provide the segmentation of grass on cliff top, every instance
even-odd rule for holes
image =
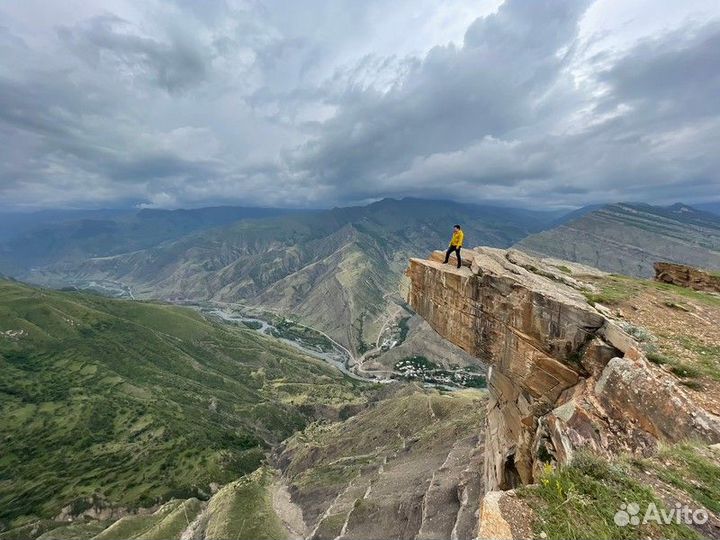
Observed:
[[[720,306],[720,300],[717,296],[670,284],[618,275],[611,275],[593,282],[599,291],[594,293],[590,292],[583,293],[590,304],[598,303],[611,306],[631,299],[642,292],[655,290],[669,293],[675,296],[684,298],[715,306]]]
[[[536,538],[545,533],[549,539],[567,540],[592,538],[599,540],[637,539],[646,538],[701,538],[694,530],[683,524],[672,523],[660,525],[651,522],[646,524],[619,526],[614,522],[615,513],[622,509],[623,504],[635,503],[639,505],[641,518],[649,503],[655,503],[658,509],[665,508],[649,486],[641,484],[628,473],[629,465],[622,462],[609,462],[587,453],[577,454],[571,465],[554,470],[547,470],[536,485],[520,488],[517,493],[534,509],[537,519],[534,525]]]
[[[314,408],[361,401],[367,385],[350,380],[320,361],[305,356],[251,330],[210,323],[194,311],[172,306],[109,299],[93,295],[47,291],[0,279],[0,441],[0,531],[57,515],[66,504],[79,513],[98,502],[130,507],[147,506],[174,498],[207,497],[209,483],[226,483],[258,468],[268,447],[302,428],[313,418]]]
[[[710,449],[701,443],[682,443],[663,447],[656,457],[645,459],[634,459],[630,462],[642,472],[650,471],[662,481],[686,493],[693,499],[715,513],[720,515],[720,451]]]
[[[681,379],[681,383],[692,388],[699,383],[688,379],[700,378],[705,376],[720,382],[720,347],[707,346],[703,346],[699,361],[692,363],[684,362],[666,354],[652,350],[645,352],[648,360],[658,365],[665,365],[675,375]],[[690,344],[685,348],[692,350]]]

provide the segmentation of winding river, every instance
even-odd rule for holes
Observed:
[[[347,366],[355,360],[349,350],[331,338],[326,334],[309,327],[305,327],[322,335],[331,342],[334,348],[332,352],[320,351],[295,340],[274,336],[273,332],[277,328],[265,320],[231,312],[220,308],[202,309],[207,315],[218,318],[226,322],[235,324],[260,325],[255,330],[263,335],[270,336],[308,355],[322,360],[336,368],[346,375],[354,379],[366,382],[380,383],[395,382],[391,379],[380,379],[373,377],[365,377],[357,374]]]

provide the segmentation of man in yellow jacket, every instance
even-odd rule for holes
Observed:
[[[460,252],[463,243],[464,235],[459,224],[455,224],[453,228],[453,234],[448,249],[447,249],[444,263],[447,264],[449,260],[451,253],[455,252],[457,257],[457,268],[461,268],[462,262]]]

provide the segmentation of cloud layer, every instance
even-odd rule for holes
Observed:
[[[397,2],[321,0],[306,2],[215,0],[199,3],[182,0],[116,0],[99,9],[74,1],[50,7],[40,0],[16,1],[0,5],[0,10],[0,140],[0,208],[135,205],[168,207],[231,203],[292,206],[330,206],[407,195],[540,206],[576,205],[615,200],[658,202],[716,200],[720,195],[720,69],[720,10],[714,2],[638,2],[630,7],[590,0],[525,1],[401,0]]]

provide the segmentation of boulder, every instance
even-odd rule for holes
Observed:
[[[657,262],[653,264],[655,272],[655,280],[661,282],[675,285],[692,289],[699,291],[720,293],[720,274],[716,273],[711,273],[701,269],[686,265],[666,262]]]

